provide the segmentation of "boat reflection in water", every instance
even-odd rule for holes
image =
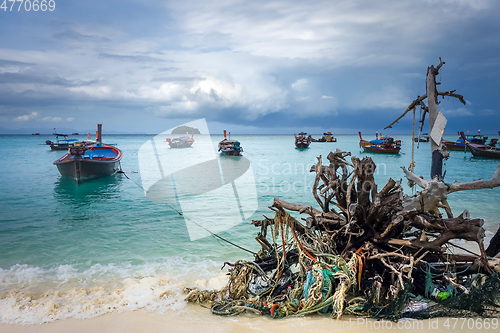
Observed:
[[[120,200],[121,194],[121,188],[123,181],[123,177],[120,173],[109,177],[95,179],[94,181],[81,184],[74,183],[74,180],[64,177],[60,177],[54,184],[53,196],[67,212],[67,219],[75,218],[79,220],[96,218],[95,214],[89,215],[89,207],[101,204],[114,203]]]

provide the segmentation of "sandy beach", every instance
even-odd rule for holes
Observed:
[[[231,332],[239,332],[243,333],[254,332],[347,332],[355,333],[388,331],[395,332],[498,332],[499,323],[498,319],[474,318],[470,319],[458,318],[436,318],[428,320],[402,320],[398,322],[378,321],[363,318],[343,316],[341,320],[335,320],[328,316],[318,316],[296,317],[278,320],[249,314],[235,317],[220,317],[211,314],[209,310],[196,305],[188,305],[186,309],[180,312],[176,311],[170,311],[163,314],[153,313],[142,310],[127,312],[107,314],[89,319],[67,319],[39,325],[24,326],[4,324],[0,324],[0,333],[64,333],[68,332],[77,333],[119,333],[146,332],[150,333],[165,332],[185,333],[212,332],[222,333]]]

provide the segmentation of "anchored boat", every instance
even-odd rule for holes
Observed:
[[[462,138],[474,157],[480,157],[489,158],[500,159],[500,148],[490,147],[492,146],[487,146],[483,144],[479,144],[473,143],[468,141],[464,133],[460,131],[460,134]]]
[[[333,136],[332,132],[325,132],[323,135],[322,139],[321,137],[322,142],[337,142],[337,139]]]
[[[430,141],[430,137],[429,134],[425,133],[421,133],[423,134],[420,134],[420,136],[414,138],[414,142],[428,142]]]
[[[172,139],[168,138],[165,139],[168,143],[170,148],[187,148],[192,146],[194,142],[194,131],[190,139],[187,132],[185,137],[181,137]]]
[[[295,136],[295,144],[296,148],[301,149],[303,149],[308,148],[311,142],[311,136],[307,137],[307,133],[303,132],[301,132],[297,135],[293,135]]]
[[[467,150],[468,146],[466,145],[465,140],[466,140],[473,144],[481,145],[485,145],[486,141],[489,138],[480,134],[479,135],[480,131],[478,131],[478,134],[472,135],[465,135],[464,133],[464,138],[460,135],[464,132],[459,132],[458,134],[458,138],[455,142],[442,139],[442,143],[445,145],[448,150]]]
[[[96,143],[88,144],[84,142],[76,142],[73,146],[68,149],[68,153],[59,159],[53,162],[57,167],[62,176],[76,180],[80,184],[88,180],[109,176],[120,170],[120,161],[123,155],[122,151],[112,145],[102,144],[102,124],[98,124],[98,127]]]
[[[394,140],[392,137],[380,135],[379,139],[377,134],[377,140],[367,141],[362,138],[361,132],[358,132],[360,139],[360,147],[364,149],[364,151],[375,153],[394,154],[399,154],[401,147],[401,140]]]
[[[226,130],[224,130],[224,139],[218,143],[218,151],[222,154],[220,155],[233,156],[241,156],[242,151],[243,153],[243,149],[241,146],[240,142],[236,140],[230,140],[230,132],[229,135],[229,140],[226,136]]]
[[[76,139],[68,139],[67,136],[69,135],[65,134],[53,133],[56,137],[56,141],[47,140],[46,139],[45,144],[50,146],[51,150],[55,151],[66,150],[67,150],[75,144],[78,140]]]

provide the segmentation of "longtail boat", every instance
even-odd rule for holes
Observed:
[[[96,143],[87,144],[86,142],[76,142],[63,157],[53,162],[57,167],[62,176],[76,180],[79,184],[92,179],[104,177],[112,175],[120,169],[120,161],[123,155],[122,151],[112,145],[102,144],[102,124],[98,124]]]
[[[56,151],[67,150],[75,144],[78,140],[76,139],[68,139],[67,136],[69,135],[65,134],[53,133],[56,137],[56,141],[46,140],[44,144],[49,145],[52,151]]]
[[[460,151],[468,150],[468,148],[464,140],[460,138],[461,139],[456,139],[458,140],[454,142],[452,141],[442,139],[442,142],[448,150],[462,150]]]
[[[464,133],[460,131],[460,134],[474,157],[492,158],[496,159],[500,159],[500,148],[496,148],[484,145],[472,143],[468,141]]]
[[[360,131],[359,133],[360,141],[360,147],[365,151],[374,153],[393,154],[399,154],[401,147],[401,140],[395,140],[391,137],[385,136],[381,136],[375,140],[369,141],[363,139]]]
[[[332,132],[326,132],[323,134],[322,141],[323,142],[337,142],[337,139],[333,136]]]
[[[296,148],[301,149],[303,149],[308,148],[311,142],[311,136],[307,137],[307,133],[303,132],[301,132],[297,135],[294,134],[295,140],[295,144]]]
[[[230,132],[229,135],[229,140],[226,136],[226,130],[224,130],[224,139],[219,142],[218,147],[218,151],[222,154],[220,155],[233,156],[241,156],[242,151],[243,153],[243,149],[241,146],[240,142],[236,140],[230,140]]]
[[[429,134],[425,133],[421,133],[423,134],[420,134],[420,136],[414,138],[414,142],[428,142],[430,141],[430,137]]]
[[[170,148],[186,148],[191,147],[194,142],[194,131],[190,139],[187,132],[185,137],[181,137],[172,139],[168,138],[165,139],[168,143]]]
[[[469,141],[469,142],[474,144],[483,145],[485,144],[488,137],[486,137],[480,134],[470,135],[464,135],[465,139],[461,137],[461,133],[463,133],[464,132],[459,132],[458,134],[458,138],[455,142],[442,139],[442,143],[445,145],[448,150],[467,150],[468,148],[466,144],[465,145],[465,140]]]

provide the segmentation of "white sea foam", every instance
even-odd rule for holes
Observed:
[[[118,265],[111,264],[105,265],[97,264],[81,270],[71,265],[63,265],[47,269],[25,265],[16,265],[7,270],[0,269],[0,322],[4,323],[24,325],[39,324],[67,318],[91,318],[105,313],[129,311],[144,309],[161,313],[167,310],[182,311],[186,306],[184,287],[195,287],[201,289],[220,289],[228,281],[225,272],[220,270],[220,264],[208,260],[195,263],[178,258],[169,258],[162,261],[133,265],[126,263]]]

